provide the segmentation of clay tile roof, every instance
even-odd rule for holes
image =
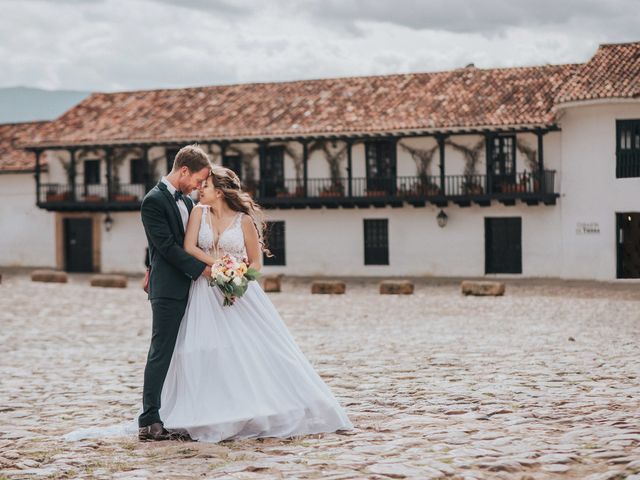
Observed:
[[[533,67],[490,69],[466,68],[443,72],[343,78],[288,82],[243,84],[195,88],[107,93],[95,93],[45,127],[31,144],[42,146],[94,144],[111,144],[133,142],[214,140],[241,138],[266,138],[276,136],[299,136],[319,134],[337,134],[497,126],[548,125],[554,122],[553,101],[563,84],[576,72],[578,65],[551,65]]]
[[[0,124],[0,172],[26,172],[33,171],[35,167],[35,157],[33,153],[24,150],[19,147],[23,144],[32,141],[36,131],[44,126],[48,122],[26,122],[22,123],[16,123]],[[45,165],[46,161],[43,155],[41,159],[41,165]]]
[[[612,98],[636,98],[640,96],[640,42],[620,44],[609,44],[601,45],[594,56],[578,70],[576,74],[564,87],[559,93],[556,103],[562,103],[586,100]]]

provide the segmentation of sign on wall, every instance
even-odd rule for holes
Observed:
[[[599,223],[595,222],[578,222],[576,226],[576,234],[581,235],[586,235],[599,234],[600,232]]]

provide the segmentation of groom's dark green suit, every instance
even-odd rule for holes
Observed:
[[[191,281],[197,279],[206,267],[206,264],[189,255],[183,248],[185,232],[177,203],[165,184],[160,182],[144,197],[141,207],[141,216],[148,242],[151,268],[148,297],[152,306],[153,321],[151,342],[144,374],[143,403],[143,411],[138,420],[139,426],[143,427],[161,421],[159,414],[162,388],[173,352],[181,320],[186,308]],[[184,201],[190,214],[193,207],[190,197],[184,196]]]

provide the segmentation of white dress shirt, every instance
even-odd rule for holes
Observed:
[[[177,202],[178,207],[182,220],[185,233],[186,231],[189,214],[184,198],[180,198]],[[166,185],[168,190],[171,194],[173,196],[177,189],[169,182],[167,178],[163,176],[160,181]]]

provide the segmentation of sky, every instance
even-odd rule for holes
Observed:
[[[113,91],[381,74],[449,70],[473,63],[478,67],[498,67],[583,62],[591,57],[600,43],[640,41],[640,0],[237,0],[0,0],[0,87],[18,86],[89,91]]]

